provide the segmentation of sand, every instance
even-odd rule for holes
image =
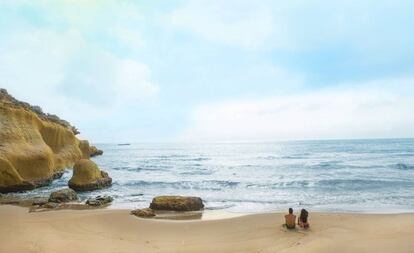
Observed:
[[[27,208],[5,205],[0,207],[0,252],[60,252],[64,253],[81,252],[225,252],[333,252],[337,253],[348,252],[414,252],[414,214],[356,214],[310,213],[311,229],[307,231],[301,230],[288,231],[282,227],[283,213],[255,214],[223,219],[184,221],[141,219],[130,215],[128,210],[65,210],[35,213],[29,213]]]

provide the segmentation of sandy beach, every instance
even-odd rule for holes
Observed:
[[[364,252],[413,252],[414,244],[414,214],[355,214],[311,213],[311,229],[307,231],[299,230],[288,231],[281,226],[284,214],[278,213],[256,214],[213,220],[178,221],[142,219],[129,215],[129,210],[66,210],[35,213],[29,213],[26,208],[5,205],[0,207],[0,252],[64,252],[202,252]]]

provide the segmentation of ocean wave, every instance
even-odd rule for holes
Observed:
[[[171,166],[153,165],[149,166],[142,167],[113,167],[109,170],[122,171],[132,172],[149,171],[165,171],[171,168]]]
[[[201,190],[209,190],[218,191],[227,188],[232,188],[237,186],[240,182],[228,181],[215,180],[193,181],[177,181],[173,182],[157,181],[147,181],[139,180],[137,181],[130,181],[122,184],[122,186],[133,187],[159,188],[185,189],[186,190],[190,189]]]
[[[215,172],[214,171],[206,170],[195,170],[193,171],[188,171],[178,173],[181,175],[211,175]]]
[[[320,168],[329,168],[336,164],[329,162],[322,162],[320,163],[319,163],[317,167]]]
[[[208,203],[211,205],[204,208],[206,210],[222,210],[231,208],[236,206],[236,204],[231,204],[220,202],[221,203],[217,205],[217,203]]]
[[[148,159],[148,160],[153,162],[154,161],[193,161],[197,162],[210,160],[212,158],[204,157],[193,157],[189,155],[162,155],[160,156],[156,156]]]
[[[119,171],[123,171],[138,172],[142,170],[142,168],[138,167],[112,167],[111,170]]]
[[[223,200],[223,202],[243,203],[247,203],[262,204],[284,204],[289,203],[289,201],[279,200],[262,200],[240,199],[230,199],[226,200]]]
[[[177,159],[180,161],[200,161],[198,162],[202,161],[206,161],[211,160],[211,158],[201,157],[197,157],[195,158],[189,158]]]
[[[145,195],[142,193],[132,193],[128,195],[132,197],[137,197]]]
[[[414,186],[414,182],[410,181],[396,180],[380,180],[366,179],[368,180],[360,179],[331,179],[329,180],[321,180],[317,182],[317,186],[323,188],[321,189],[327,188],[331,188],[335,190],[366,190],[379,189],[383,189],[387,187],[394,187],[392,188],[401,187],[408,187],[406,186],[412,187]]]
[[[326,170],[327,169],[340,169],[344,168],[344,165],[340,164],[342,162],[338,161],[323,161],[325,162],[320,162],[317,164],[309,166],[308,168],[317,170],[322,169]]]
[[[267,160],[275,160],[281,158],[277,156],[268,155],[270,156],[257,156],[256,159]]]
[[[414,169],[414,165],[412,165],[401,163],[399,163],[395,165],[395,168],[399,170],[412,170]]]
[[[396,156],[403,157],[414,157],[414,153],[398,153],[400,154],[396,154]]]
[[[339,166],[337,165],[342,163],[342,161],[336,160],[329,160],[327,161],[323,161],[319,163],[319,166],[322,167]]]
[[[189,157],[189,155],[180,155],[172,154],[170,155],[165,155],[155,156],[155,158],[163,159],[178,158]]]
[[[281,156],[282,159],[307,159],[308,157],[304,155],[303,156],[301,155],[289,155],[285,156]]]
[[[244,183],[243,187],[251,189],[280,189],[293,188],[297,188],[312,187],[314,184],[314,182],[310,180],[293,180],[291,181],[274,182],[262,183]]]

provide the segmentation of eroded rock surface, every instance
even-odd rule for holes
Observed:
[[[110,186],[112,184],[112,180],[106,172],[100,170],[96,164],[92,161],[87,159],[82,159],[76,163],[73,169],[73,175],[69,182],[69,187],[77,191],[89,191],[99,189]]]
[[[74,201],[78,200],[78,197],[75,191],[71,189],[67,188],[68,189],[64,189],[57,191],[51,193],[49,198],[49,202],[60,203]]]
[[[156,216],[154,211],[150,208],[145,208],[141,209],[136,209],[131,211],[130,214],[138,217],[145,218],[150,218]]]
[[[3,195],[0,199],[0,204],[12,205],[16,205],[26,207],[34,206],[38,205],[42,205],[48,202],[48,198],[46,197],[37,196],[31,197],[15,195]]]
[[[87,206],[88,205],[93,206],[102,206],[111,203],[113,200],[114,199],[110,196],[96,196],[98,197],[90,198],[86,201]]]
[[[180,196],[158,196],[154,198],[153,199],[150,205],[150,208],[154,210],[178,211],[196,211],[200,210],[204,208],[204,205],[202,199],[198,197]]]
[[[103,151],[94,146],[90,146],[90,157],[93,157],[98,156],[103,154]]]
[[[55,209],[59,207],[59,203],[52,202],[49,202],[45,203],[45,204],[40,207],[42,208],[51,209]]]
[[[58,118],[57,116],[43,113],[40,107],[31,105],[27,103],[19,101],[8,94],[6,90],[0,88],[0,192],[4,193],[30,190],[50,183],[54,179],[61,174],[64,169],[72,166],[77,161],[82,158],[89,158],[89,143],[81,141],[75,135],[78,131],[67,122]]]

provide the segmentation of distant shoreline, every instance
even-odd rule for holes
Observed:
[[[325,138],[319,139],[298,139],[276,140],[252,140],[230,141],[179,141],[181,140],[173,141],[142,141],[126,143],[125,145],[135,145],[158,144],[195,144],[193,145],[202,144],[265,144],[297,142],[319,142],[342,141],[384,141],[397,140],[395,141],[402,140],[414,140],[414,137],[383,137],[379,138],[339,138],[323,139]],[[113,142],[101,142],[93,142],[97,145],[124,145],[123,143]]]

